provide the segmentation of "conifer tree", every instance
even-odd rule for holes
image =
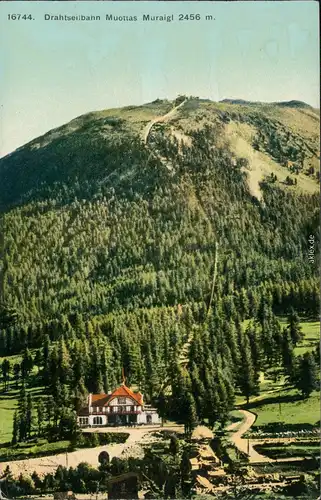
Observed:
[[[42,398],[40,398],[37,403],[37,408],[36,406],[37,414],[37,420],[38,436],[41,436],[43,431],[43,427],[45,420],[45,406],[43,402]]]
[[[50,427],[54,416],[54,412],[55,402],[54,397],[51,395],[49,395],[45,403],[45,409],[46,419]]]
[[[11,367],[10,362],[8,359],[4,359],[1,366],[2,374],[4,385],[4,392],[7,392],[9,384]]]
[[[302,340],[303,336],[302,331],[302,326],[301,328],[299,317],[296,311],[295,311],[292,307],[289,315],[288,318],[288,325],[287,327],[289,331],[291,338],[293,346],[295,346]]]
[[[27,347],[24,352],[23,357],[21,364],[21,370],[22,378],[25,382],[28,377],[32,369],[34,364],[32,355],[29,349]]]
[[[28,392],[27,399],[26,416],[25,421],[26,431],[26,435],[29,439],[31,435],[31,434],[33,418],[32,416],[33,408],[32,400],[30,392],[29,394]]]
[[[288,328],[284,328],[282,333],[283,337],[282,348],[282,361],[284,369],[284,371],[287,376],[291,376],[294,366],[294,351],[292,342],[292,338],[290,334],[290,332]]]
[[[312,391],[317,389],[319,384],[319,371],[314,358],[313,353],[307,351],[304,355],[299,357],[296,364],[292,378],[292,380],[296,388],[301,391],[303,398],[308,398],[312,392]]]
[[[253,366],[256,376],[259,377],[259,373],[261,369],[262,358],[262,352],[259,335],[255,323],[250,322],[247,327],[245,333],[249,340],[250,347]]]
[[[194,399],[190,392],[186,392],[183,397],[181,405],[183,411],[184,431],[187,436],[191,435],[197,423],[197,418],[196,407]]]
[[[58,368],[59,378],[62,384],[65,384],[69,382],[70,372],[70,356],[65,342],[62,338],[59,343],[58,352]]]
[[[43,347],[42,352],[42,374],[45,385],[48,385],[50,376],[50,367],[49,363],[50,349],[50,340],[49,335],[45,335]]]
[[[251,395],[258,394],[259,384],[258,375],[256,374],[254,369],[250,345],[247,335],[245,334],[243,337],[242,342],[240,346],[240,356],[241,362],[238,371],[238,385],[242,393],[246,398],[247,404],[249,403],[249,399]]]
[[[21,371],[21,367],[20,363],[15,363],[13,369],[15,381],[15,388],[18,389],[20,375]]]
[[[20,391],[19,395],[18,406],[18,411],[19,433],[19,441],[25,441],[28,435],[27,416],[28,404],[27,395],[25,387],[25,385],[23,384]]]
[[[14,445],[18,442],[19,434],[19,417],[17,409],[14,414],[13,424],[12,439],[11,443]]]
[[[213,428],[215,424],[219,421],[221,415],[220,410],[220,401],[218,393],[216,387],[212,387],[206,391],[206,398],[204,404],[204,409],[203,411],[204,417],[208,419],[209,427]]]

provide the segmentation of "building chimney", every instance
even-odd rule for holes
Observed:
[[[89,393],[88,400],[88,405],[89,411],[90,413],[90,409],[92,404],[92,393]]]

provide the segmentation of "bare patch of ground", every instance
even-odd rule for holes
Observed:
[[[192,434],[192,439],[212,439],[213,437],[213,433],[209,428],[205,426],[199,425],[194,430]]]
[[[284,183],[286,178],[289,174],[289,170],[275,161],[263,152],[257,151],[252,147],[252,140],[256,132],[254,127],[244,123],[230,122],[224,129],[229,140],[231,151],[237,156],[247,159],[249,167],[241,169],[247,174],[247,178],[249,189],[252,195],[262,201],[262,195],[260,187],[260,182],[267,176],[273,173],[277,176],[278,182]],[[298,183],[294,189],[298,188],[307,192],[314,192],[318,190],[318,186],[314,180],[303,174],[299,174],[296,178]]]

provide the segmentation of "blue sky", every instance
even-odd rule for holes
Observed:
[[[0,157],[34,138],[86,112],[132,104],[139,104],[163,97],[172,98],[182,93],[218,100],[229,98],[268,101],[299,99],[319,108],[319,35],[317,2],[155,2],[4,2],[0,3],[0,94],[1,104],[0,127]],[[175,14],[175,22],[112,22],[104,20],[106,14],[123,15],[150,15]],[[44,21],[44,14],[99,15],[103,19],[99,22]],[[14,12],[32,14],[36,21],[8,21],[7,15]],[[177,20],[179,13],[199,13],[203,19],[198,22]],[[205,14],[214,16],[216,21],[205,21]]]

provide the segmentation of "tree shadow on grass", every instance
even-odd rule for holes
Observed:
[[[0,401],[9,400],[15,400],[17,399],[17,395],[10,395],[10,393],[3,393],[1,394],[0,395]]]
[[[243,406],[244,409],[248,409],[248,410],[270,404],[287,403],[292,402],[303,401],[303,397],[299,394],[292,395],[294,394],[290,395],[272,395],[260,400],[251,402],[250,403]]]

